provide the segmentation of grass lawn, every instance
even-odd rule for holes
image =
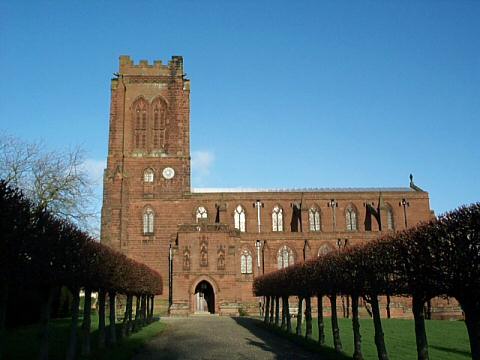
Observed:
[[[460,360],[471,359],[470,347],[466,328],[463,321],[457,321],[427,320],[426,325],[430,358],[437,360]],[[417,359],[414,327],[414,320],[387,319],[382,319],[382,325],[384,330],[387,349],[390,360]],[[365,359],[377,359],[376,349],[374,341],[374,333],[373,320],[369,319],[361,319],[362,350]],[[344,353],[351,357],[353,353],[353,340],[352,323],[350,319],[345,319],[341,318],[339,321],[340,332]],[[333,345],[330,318],[325,318],[325,332],[326,346],[332,349]],[[318,334],[317,319],[313,320],[313,335],[316,342],[318,339]],[[331,356],[331,351],[326,351],[326,358],[333,359],[344,359],[344,356]],[[292,318],[292,326],[295,330],[296,323]],[[305,325],[303,328],[305,334]],[[308,346],[311,344],[304,343]]]
[[[145,327],[136,333],[122,340],[113,348],[105,349],[101,351],[97,349],[98,325],[98,316],[92,313],[92,329],[91,338],[92,354],[90,359],[109,359],[122,360],[130,359],[146,341],[163,331],[166,325],[164,323],[157,321]],[[12,360],[30,360],[38,357],[39,342],[38,331],[38,325],[31,325],[13,329],[7,332],[5,359]],[[50,326],[49,359],[56,360],[64,359],[66,350],[68,345],[68,339],[70,328],[70,319],[57,319],[51,321]],[[79,336],[78,348],[82,342]]]

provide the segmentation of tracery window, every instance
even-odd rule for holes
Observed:
[[[346,227],[347,231],[356,231],[357,229],[357,215],[355,209],[351,206],[349,206],[346,210]]]
[[[144,182],[147,183],[152,183],[154,180],[154,172],[153,170],[149,168],[144,171]]]
[[[162,99],[158,99],[154,101],[153,108],[153,148],[163,148],[165,141],[166,116],[166,112],[167,107],[165,103]]]
[[[293,252],[290,248],[285,245],[279,250],[277,257],[278,270],[279,269],[285,268],[287,267],[294,264],[294,257]]]
[[[208,218],[208,214],[206,208],[202,206],[201,206],[197,208],[196,213],[196,221],[198,222],[203,219],[207,219]]]
[[[133,113],[134,119],[134,144],[135,148],[139,149],[143,149],[146,145],[147,127],[147,102],[141,98],[135,104],[133,108],[134,114]]]
[[[154,213],[152,209],[150,208],[146,208],[143,214],[143,233],[147,235],[148,234],[153,234],[154,230]]]
[[[325,255],[333,250],[333,247],[331,245],[327,244],[322,244],[319,249],[318,252],[317,256],[321,256]]]
[[[320,212],[318,208],[314,207],[311,207],[309,211],[309,219],[310,231],[319,231],[321,230],[320,221]]]
[[[242,251],[241,258],[241,273],[244,274],[250,274],[253,272],[252,263],[252,257],[251,253],[247,250],[246,249]]]
[[[281,208],[278,205],[273,208],[272,215],[272,231],[283,231],[283,209]]]
[[[242,232],[245,232],[245,212],[242,206],[240,205],[238,205],[235,210],[234,217],[234,227]]]
[[[386,210],[387,216],[387,229],[390,230],[394,230],[394,218],[392,209],[389,207],[387,207],[387,212]]]

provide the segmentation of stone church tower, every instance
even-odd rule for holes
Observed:
[[[166,250],[171,239],[167,232],[155,232],[155,219],[169,217],[176,200],[190,192],[190,184],[189,107],[190,84],[183,73],[183,58],[175,55],[167,65],[157,60],[152,65],[143,60],[136,66],[128,56],[121,56],[119,71],[111,82],[110,128],[107,166],[104,177],[104,196],[103,200],[101,241],[134,258],[148,263],[164,274],[168,271]],[[151,221],[143,228],[143,213]],[[156,201],[157,206],[151,206],[152,201]],[[171,227],[171,232],[175,233],[175,227]]]
[[[182,57],[174,56],[168,63],[140,61],[137,65],[127,56],[121,56],[119,71],[111,82],[110,126],[107,168],[104,173],[101,242],[155,269],[162,275],[165,290],[161,300],[168,305],[170,313],[183,315],[199,312],[234,314],[245,311],[258,314],[258,300],[252,294],[252,282],[256,276],[314,257],[329,251],[374,240],[385,233],[401,230],[431,218],[428,194],[411,181],[409,187],[389,188],[324,188],[263,190],[259,189],[192,189],[190,185],[190,82],[185,77]],[[405,317],[412,315],[406,303],[392,299],[392,316]]]

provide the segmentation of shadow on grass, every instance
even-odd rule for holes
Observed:
[[[433,348],[440,351],[447,353],[455,354],[464,356],[468,358],[472,357],[471,356],[471,352],[457,349],[449,348],[442,346],[433,345],[429,345],[429,348]]]
[[[310,358],[316,358],[324,360],[344,360],[352,358],[342,353],[338,353],[333,349],[329,347],[321,346],[316,342],[296,335],[292,333],[288,333],[274,326],[264,324],[263,321],[254,318],[244,317],[233,318],[237,323],[248,330],[254,335],[264,341],[263,343],[247,339],[252,345],[260,347],[266,351],[272,352],[279,356],[279,359],[291,357],[281,357],[283,354],[274,348],[274,342],[278,342],[271,337],[273,336],[282,337],[312,353]]]
[[[98,339],[97,320],[96,317],[92,319],[92,331],[90,335],[92,354],[87,359],[101,360],[106,359],[124,360],[129,359],[151,338],[163,331],[166,325],[155,319],[156,321],[143,327],[137,332],[132,334],[128,337],[121,338],[121,324],[117,323],[116,328],[118,343],[114,346],[103,349],[98,349]],[[11,329],[7,334],[5,353],[3,359],[10,360],[29,360],[38,358],[38,354],[40,343],[39,334],[39,324],[34,324]],[[68,345],[71,319],[55,319],[51,321],[49,328],[49,359],[54,360],[59,360],[64,359]],[[82,339],[81,332],[81,318],[79,323],[77,343],[78,359],[86,359],[80,355],[80,351]]]

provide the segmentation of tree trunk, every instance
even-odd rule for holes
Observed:
[[[347,318],[350,318],[350,296],[346,296],[346,312]]]
[[[468,303],[463,301],[460,303],[464,312],[465,316],[465,322],[467,329],[470,342],[471,353],[472,355],[472,360],[480,360],[480,308],[477,302],[477,305],[474,300]]]
[[[99,290],[98,299],[98,314],[99,318],[98,331],[98,347],[101,349],[105,347],[106,341],[105,315],[106,292],[103,288]]]
[[[386,301],[387,299],[386,308],[387,318],[390,319],[391,317],[390,303],[391,303],[390,295],[386,295]]]
[[[305,305],[305,314],[306,328],[306,332],[305,336],[308,340],[312,338],[312,316],[311,301],[311,297],[307,296],[305,300],[306,304]]]
[[[146,295],[145,296],[145,305],[146,303],[145,310],[145,323],[148,324],[149,322],[149,318],[150,300],[150,296]]]
[[[425,315],[425,319],[427,320],[431,320],[432,308],[431,300],[430,298],[427,302],[426,306]]]
[[[153,320],[153,304],[154,298],[152,294],[150,297],[150,307],[148,309],[148,321],[150,324]]]
[[[290,310],[289,305],[289,297],[287,296],[285,297],[286,305],[286,313],[287,331],[289,333],[291,333],[292,329],[291,322]]]
[[[44,360],[48,360],[49,331],[49,323],[52,303],[55,292],[55,288],[53,287],[47,286],[44,290],[41,308],[40,338],[40,344],[39,359]]]
[[[0,359],[3,359],[2,355],[4,350],[5,339],[6,331],[5,333],[6,314],[8,299],[9,286],[7,280],[2,280],[0,283]]]
[[[337,352],[341,352],[342,350],[342,345],[340,335],[340,331],[338,323],[337,308],[337,297],[336,295],[332,295],[330,296],[329,296],[331,307],[331,314],[332,336],[333,334],[334,347]]]
[[[90,337],[91,319],[91,289],[86,287],[84,293],[85,293],[83,314],[82,331],[82,356],[87,357],[90,355],[91,351]]]
[[[286,330],[286,313],[285,304],[286,306],[285,296],[282,296],[282,314],[280,327],[282,330]]]
[[[142,305],[142,311],[143,325],[146,325],[147,321],[147,295],[143,295],[142,300],[143,298]]]
[[[323,314],[323,296],[319,295],[318,297],[317,295],[317,314],[318,336],[318,341],[320,345],[324,345],[325,343],[324,321]]]
[[[296,334],[300,336],[302,335],[302,317],[303,313],[302,306],[303,299],[302,297],[298,297],[298,306],[297,317]]]
[[[131,334],[133,325],[132,319],[133,305],[133,296],[131,293],[127,299],[128,312],[127,317],[127,331],[126,333],[128,337]]]
[[[270,319],[270,324],[273,324],[274,322],[274,316],[275,306],[274,308],[275,302],[275,297],[273,296],[271,297],[270,306],[270,316],[269,321]]]
[[[129,332],[129,315],[132,304],[132,295],[130,294],[128,294],[126,298],[126,303],[124,317],[122,323],[122,337],[124,337],[128,336]]]
[[[151,297],[151,308],[150,310],[151,320],[153,323],[154,317],[154,309],[155,301],[155,297],[153,294]]]
[[[427,360],[429,359],[427,338],[425,326],[425,314],[424,310],[425,300],[413,295],[412,304],[412,309],[414,317],[416,339],[417,355],[418,360]]]
[[[280,298],[281,297],[277,296],[275,298],[275,326],[279,327],[279,321],[280,321],[279,317],[280,313],[280,306],[279,301],[280,303]]]
[[[361,349],[361,335],[360,331],[359,312],[359,300],[358,296],[354,294],[352,297],[352,325],[354,337],[354,349],[353,360],[363,360],[363,355]]]
[[[269,312],[270,296],[266,296],[266,301],[264,315],[264,323],[267,324],[269,323]]]
[[[115,328],[116,320],[116,303],[115,299],[117,294],[113,291],[109,291],[109,344],[112,345],[116,343],[116,326]]]
[[[376,295],[371,297],[372,312],[374,324],[375,332],[375,342],[377,349],[378,360],[388,360],[387,350],[384,339],[384,335],[382,327],[379,306],[378,298]]]
[[[133,330],[134,332],[138,331],[138,330],[140,326],[140,296],[138,295],[136,295],[136,306],[135,317],[134,321]]]
[[[76,356],[77,348],[77,339],[78,325],[79,309],[80,297],[79,292],[80,288],[72,288],[71,292],[73,297],[72,303],[71,314],[71,325],[70,329],[69,342],[66,355],[66,360],[74,360]]]

